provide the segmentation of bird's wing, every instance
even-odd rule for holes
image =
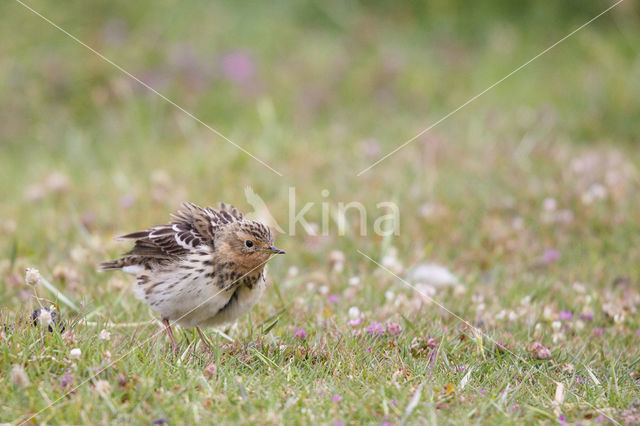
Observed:
[[[175,219],[167,225],[154,226],[148,230],[137,232],[120,237],[124,239],[135,239],[135,247],[125,255],[171,259],[178,258],[202,245],[214,246],[214,238],[219,229],[234,222],[242,220],[243,216],[236,208],[230,205],[221,204],[219,211],[209,207],[202,208],[192,203],[185,203],[179,211],[171,216]]]

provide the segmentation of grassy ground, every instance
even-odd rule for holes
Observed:
[[[640,421],[640,296],[639,100],[638,5],[625,2],[368,172],[357,173],[609,6],[600,0],[565,10],[554,2],[523,2],[519,12],[500,3],[472,6],[456,1],[397,7],[338,2],[213,5],[203,2],[68,2],[62,7],[36,0],[28,4],[281,172],[277,175],[64,35],[15,1],[0,4],[0,275],[2,331],[0,335],[0,421],[43,423],[208,423],[534,423],[631,423]],[[264,199],[280,224],[288,223],[290,187],[295,188],[297,208],[314,201],[306,219],[321,225],[323,201],[334,212],[339,202],[362,201],[368,211],[367,236],[360,235],[354,215],[343,237],[331,220],[329,236],[309,237],[300,226],[278,237],[278,246],[288,252],[270,263],[270,288],[263,301],[224,336],[209,330],[215,354],[209,358],[191,330],[178,331],[184,354],[177,360],[146,307],[135,299],[126,276],[96,273],[94,265],[127,249],[112,237],[162,222],[184,199],[210,205],[222,200],[250,210],[242,192],[248,184]],[[80,308],[76,312],[40,284],[37,294],[56,303],[66,332],[31,327],[27,317],[40,304],[24,281],[24,268],[33,267]],[[411,267],[424,261],[439,263],[460,277],[461,285],[440,287],[419,283],[417,292],[403,281]],[[373,233],[373,220],[382,214],[375,204],[390,200],[400,207],[400,235],[383,239]],[[363,255],[390,268],[401,280]]]

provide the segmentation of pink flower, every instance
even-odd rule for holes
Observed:
[[[532,342],[529,347],[529,350],[534,357],[539,360],[545,360],[550,358],[551,356],[551,351],[546,347],[539,342]]]
[[[403,329],[402,326],[396,323],[391,322],[387,324],[386,328],[386,332],[391,336],[396,336],[402,333]]]
[[[210,363],[205,369],[204,373],[205,377],[210,378],[215,376],[217,372],[217,367],[215,363]]]
[[[426,346],[431,349],[435,349],[438,346],[439,342],[436,338],[430,337],[429,337],[426,343]]]
[[[337,394],[334,394],[332,398],[332,402],[336,403],[340,402],[343,398],[341,395]]]
[[[340,297],[339,296],[335,294],[331,294],[328,298],[328,302],[331,304],[333,304],[337,303],[340,299]]]
[[[130,208],[134,205],[136,201],[136,196],[133,194],[129,193],[124,195],[120,198],[119,204],[120,202],[120,207],[126,209]]]
[[[559,312],[559,319],[563,321],[570,321],[572,318],[573,317],[571,312],[569,311],[564,310]]]
[[[253,77],[255,72],[255,65],[253,60],[249,53],[245,51],[236,51],[224,55],[221,60],[222,64],[222,71],[225,77],[233,83],[238,84],[248,83]]]
[[[302,340],[306,339],[307,335],[303,328],[296,327],[293,332],[294,337],[298,338]]]
[[[370,335],[375,336],[382,336],[385,332],[385,331],[384,327],[380,323],[373,321],[372,321],[365,331]]]
[[[542,262],[545,263],[551,263],[556,261],[559,260],[560,256],[560,252],[558,250],[554,249],[549,249],[545,250],[542,256]]]
[[[361,317],[349,321],[348,320],[347,325],[351,327],[356,327],[362,324],[363,320]]]

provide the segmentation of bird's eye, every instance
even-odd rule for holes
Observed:
[[[246,247],[252,247],[254,245],[252,241],[250,240],[246,240],[245,243]]]

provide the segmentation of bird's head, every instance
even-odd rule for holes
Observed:
[[[274,247],[274,236],[270,229],[265,225],[259,222],[248,220],[242,220],[226,226],[222,233],[216,240],[216,250],[217,250],[235,264],[244,269],[246,273],[253,270],[261,270],[263,265],[275,254],[284,254],[284,251]]]

